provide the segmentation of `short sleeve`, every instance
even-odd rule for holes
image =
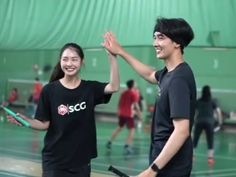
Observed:
[[[169,89],[169,94],[170,112],[170,117],[173,118],[183,118],[190,119],[190,91],[186,80],[182,78],[175,78],[171,83]]]
[[[133,94],[133,102],[138,103],[140,99],[140,95],[138,91],[134,91]]]
[[[37,119],[41,121],[49,121],[51,116],[50,101],[49,92],[47,88],[48,87],[44,87],[40,96],[39,101],[37,107],[36,113],[35,115],[35,119]]]
[[[105,91],[105,88],[108,83],[104,83],[95,81],[94,83],[95,99],[95,104],[98,105],[96,104],[108,103],[110,101],[112,94],[105,94],[104,89]]]
[[[156,71],[155,74],[155,78],[158,82],[159,81],[160,71]]]

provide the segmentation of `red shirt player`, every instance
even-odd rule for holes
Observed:
[[[13,88],[12,92],[10,94],[8,101],[9,104],[11,104],[17,100],[18,100],[19,96],[18,93],[18,89],[17,88]]]
[[[41,82],[40,82],[38,77],[36,77],[35,81],[36,79],[36,81],[34,85],[33,95],[33,99],[34,103],[36,103],[37,104],[39,100],[40,96],[43,86]]]
[[[135,85],[136,84],[134,80],[130,80],[126,83],[128,89],[122,93],[120,98],[118,108],[119,124],[118,128],[114,131],[110,140],[108,141],[107,146],[108,149],[111,149],[111,144],[112,142],[116,137],[123,129],[125,125],[126,125],[129,131],[129,134],[127,138],[126,143],[124,147],[127,154],[128,154],[132,153],[132,149],[131,146],[133,143],[133,142],[135,131],[134,114],[135,116],[136,113],[140,120],[141,118],[141,114],[139,104],[139,95],[136,90]]]
[[[11,105],[16,101],[17,101],[19,97],[18,93],[18,89],[17,88],[13,88],[9,96],[8,100],[2,103],[2,106],[7,106]]]

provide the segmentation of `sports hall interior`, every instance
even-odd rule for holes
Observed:
[[[119,41],[126,50],[143,62],[158,70],[164,67],[163,61],[156,58],[156,53],[153,47],[153,30],[157,17],[176,18],[184,18],[192,27],[196,37],[184,51],[184,59],[192,68],[196,79],[198,98],[201,93],[201,88],[205,85],[209,85],[212,90],[212,95],[223,112],[223,124],[221,129],[215,133],[215,165],[210,167],[207,163],[207,150],[205,134],[201,136],[193,166],[191,177],[236,177],[236,171],[236,48],[236,24],[235,20],[236,14],[236,0],[115,0],[16,0],[0,0],[0,102],[5,102],[13,88],[18,88],[19,98],[10,108],[16,112],[25,112],[29,104],[29,100],[36,76],[43,84],[47,84],[53,69],[59,58],[59,50],[65,43],[74,42],[82,46],[85,54],[85,63],[80,72],[81,77],[86,80],[96,80],[104,82],[108,82],[110,69],[106,51],[101,45],[105,32],[110,31],[115,33]],[[112,177],[116,175],[107,169],[111,165],[130,175],[136,175],[148,167],[148,159],[150,143],[150,127],[153,110],[158,91],[158,85],[152,85],[139,76],[122,58],[118,57],[121,84],[119,92],[113,94],[110,103],[96,106],[97,143],[98,157],[92,160],[92,177]],[[43,147],[44,132],[14,125],[7,121],[5,112],[1,108],[0,113],[0,177],[28,177],[41,176],[41,151]],[[135,80],[142,94],[144,102],[143,121],[142,127],[137,127],[134,142],[134,153],[127,155],[122,151],[128,131],[124,130],[113,144],[112,150],[106,150],[106,144],[111,134],[117,125],[117,107],[120,95],[126,88],[126,82],[129,78]]]

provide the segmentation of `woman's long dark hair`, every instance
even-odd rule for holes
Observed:
[[[203,101],[210,101],[212,99],[211,94],[210,86],[206,85],[202,88],[202,95],[200,99]]]
[[[82,49],[78,44],[74,43],[68,43],[66,44],[61,48],[60,53],[60,59],[54,68],[54,69],[50,77],[49,83],[53,82],[54,81],[58,80],[64,77],[64,73],[62,69],[61,68],[60,61],[63,53],[66,49],[70,48],[74,50],[78,55],[78,57],[79,55],[82,61],[84,58],[84,54]]]

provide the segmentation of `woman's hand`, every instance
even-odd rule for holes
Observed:
[[[20,126],[24,126],[15,119],[11,116],[9,115],[5,116],[7,117],[8,121],[12,123],[13,124]]]

